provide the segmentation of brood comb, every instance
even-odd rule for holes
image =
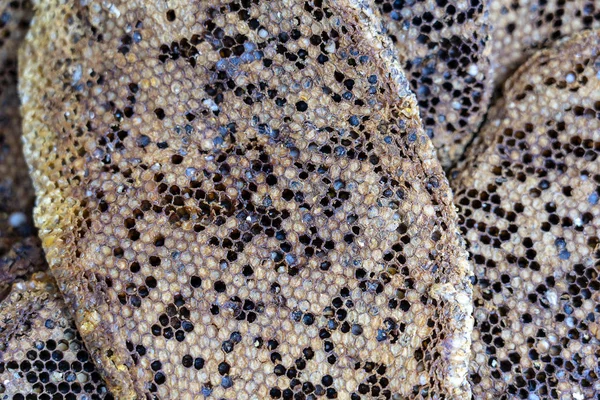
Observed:
[[[67,308],[52,279],[43,273],[37,273],[29,280],[15,283],[9,296],[0,303],[0,399],[25,400],[37,399],[44,400],[88,400],[113,399],[95,368],[92,359],[83,344]]]
[[[398,50],[398,54],[413,90],[417,97],[425,131],[431,137],[443,167],[450,167],[460,157],[478,129],[487,111],[493,87],[490,71],[487,2],[479,0],[466,1],[446,0],[407,1],[399,0],[375,0],[390,34]]]
[[[527,399],[592,399],[600,395],[599,364],[600,350],[600,281],[598,276],[600,265],[599,236],[600,154],[600,34],[596,31],[588,31],[551,49],[538,52],[504,86],[505,97],[490,111],[489,119],[453,182],[462,228],[475,268],[474,300],[476,325],[474,329],[470,378],[476,399],[518,398]]]
[[[472,320],[468,262],[460,243],[450,189],[418,117],[418,107],[388,39],[380,33],[371,9],[363,1],[238,1],[108,2],[100,3],[47,1],[37,3],[37,13],[22,54],[20,90],[23,101],[25,149],[39,200],[35,216],[52,271],[75,314],[79,331],[117,398],[150,397],[191,399],[199,395],[242,399],[259,398],[466,398],[470,391],[466,379]]]
[[[596,0],[549,0],[545,1],[531,0],[503,0],[499,1],[491,1],[489,5],[489,23],[494,27],[491,31],[490,52],[490,58],[493,70],[494,87],[501,87],[507,78],[525,61],[539,49],[551,46],[561,38],[568,37],[583,30],[600,28],[600,3]]]

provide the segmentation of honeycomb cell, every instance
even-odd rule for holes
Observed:
[[[112,399],[78,333],[67,308],[52,278],[44,273],[35,273],[30,280],[15,283],[9,295],[0,304],[0,370],[0,398],[5,399],[102,400]]]
[[[490,52],[490,59],[493,70],[494,87],[501,88],[506,79],[525,61],[538,50],[551,46],[556,42],[583,30],[600,28],[600,3],[596,0],[550,0],[546,1],[528,0],[521,0],[511,1],[504,0],[489,2],[489,23],[494,27],[491,31]]]
[[[517,71],[504,87],[504,96],[492,110],[480,136],[468,152],[465,162],[452,175],[461,228],[475,269],[474,286],[475,323],[470,377],[476,399],[591,399],[600,396],[598,374],[600,337],[598,328],[600,299],[598,275],[600,268],[599,226],[600,162],[600,32],[589,30],[549,50],[540,51]]]
[[[74,312],[79,331],[116,398],[191,399],[201,397],[247,399],[466,398],[470,391],[466,381],[472,321],[470,271],[459,235],[451,193],[430,141],[421,125],[416,100],[373,11],[362,1],[237,0],[229,2],[205,1],[154,2],[37,2],[37,14],[21,53],[20,88],[24,114],[25,150],[39,197],[35,217],[51,269]]]
[[[374,0],[388,28],[388,32],[396,46],[399,57],[409,80],[411,88],[416,95],[421,113],[423,126],[436,148],[442,166],[447,168],[457,161],[479,128],[487,111],[490,98],[493,89],[489,57],[490,46],[488,19],[488,2],[481,0],[462,1],[445,0],[406,1],[402,0]]]

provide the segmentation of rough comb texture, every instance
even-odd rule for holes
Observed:
[[[0,300],[9,292],[11,283],[16,279],[45,268],[45,264],[38,239],[35,235],[31,213],[33,206],[34,194],[21,147],[21,123],[17,90],[17,49],[25,34],[31,15],[29,1],[4,1],[0,2]]]
[[[458,236],[451,193],[431,143],[421,127],[416,103],[387,38],[380,34],[372,10],[360,1],[239,1],[224,3],[213,1],[85,3],[41,1],[22,55],[20,87],[25,121],[26,154],[40,199],[35,214],[51,269],[74,312],[79,331],[119,400],[145,395],[163,399],[219,398],[256,399],[466,398],[470,390],[466,382],[472,320],[468,264]]]
[[[453,183],[463,232],[475,267],[473,357],[470,376],[476,399],[591,399],[600,396],[599,364],[600,350],[600,254],[598,247],[600,176],[600,38],[599,32],[588,32],[549,50],[538,53],[510,79],[504,89],[505,96],[491,112],[489,119]]]
[[[5,250],[0,257],[0,301],[9,293],[11,285],[15,280],[26,278],[33,272],[40,271],[47,269],[47,265],[44,256],[39,238],[34,235],[18,239],[14,238],[10,239],[10,248]]]
[[[32,399],[73,400],[77,399],[86,400],[112,399],[94,365],[77,332],[64,302],[51,278],[43,273],[33,275],[32,280],[16,283],[13,287],[11,293],[0,305],[0,398],[18,400]]]
[[[64,302],[50,277],[40,273],[34,275],[31,279],[12,284],[15,280],[28,277],[31,273],[47,268],[40,242],[33,227],[31,214],[34,194],[21,147],[21,122],[17,89],[17,49],[25,34],[31,15],[29,2],[0,1],[0,201],[0,301],[0,388],[0,399],[81,400],[111,399],[103,382],[81,340]]]
[[[375,0],[382,14],[390,35],[396,45],[401,62],[407,74],[412,90],[416,93],[426,133],[431,137],[443,167],[450,167],[463,153],[466,146],[477,131],[487,110],[493,86],[490,75],[490,71],[487,17],[487,5],[485,1],[427,0],[418,2],[399,0]]]
[[[491,1],[489,5],[489,23],[493,28],[491,34],[492,38],[490,42],[491,50],[490,57],[493,70],[494,87],[500,87],[515,70],[538,50],[550,46],[560,39],[572,35],[585,29],[600,28],[600,3],[596,0],[549,0],[545,1],[531,0],[502,0],[500,1]]]

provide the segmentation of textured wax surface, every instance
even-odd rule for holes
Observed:
[[[31,16],[29,1],[11,1],[1,0],[0,5],[0,300],[9,292],[11,283],[16,279],[27,276],[31,272],[45,268],[45,264],[38,239],[35,235],[31,213],[33,206],[34,193],[28,173],[21,146],[21,123],[17,90],[17,49],[23,38]]]
[[[64,302],[51,278],[43,273],[33,274],[32,280],[15,283],[10,294],[0,305],[0,399],[26,400],[24,399],[83,400],[112,399],[81,340]]]
[[[549,46],[563,37],[568,37],[585,29],[600,28],[600,0],[549,0],[545,1],[533,0],[501,0],[489,2],[489,23],[493,28],[491,32],[490,51],[490,58],[493,70],[494,87],[501,87],[503,83],[518,67],[538,50]]]
[[[462,154],[466,146],[477,131],[487,110],[492,88],[490,76],[489,47],[487,19],[487,5],[484,1],[430,0],[415,2],[407,1],[375,0],[395,45],[413,91],[417,97],[425,131],[431,137],[443,167],[450,167]]]
[[[39,238],[34,235],[24,237],[10,237],[10,247],[3,250],[0,260],[0,301],[10,292],[11,284],[16,280],[27,278],[32,272],[46,270],[47,266]]]
[[[466,398],[469,393],[466,377],[471,329],[471,303],[466,254],[460,245],[451,194],[434,150],[420,124],[417,105],[388,39],[379,33],[371,10],[359,1],[242,1],[223,4],[217,1],[88,3],[41,1],[22,54],[20,90],[23,101],[25,146],[39,200],[35,215],[50,266],[75,315],[82,336],[118,399],[142,396],[189,399],[204,396],[233,399]]]
[[[509,80],[504,88],[505,96],[490,112],[489,119],[453,182],[462,230],[474,263],[476,280],[474,287],[475,324],[470,379],[476,399],[591,399],[600,396],[599,364],[600,359],[600,283],[598,275],[600,266],[599,230],[600,162],[600,37],[598,32],[587,32],[550,50],[539,52]]]
[[[110,399],[98,373],[75,328],[74,322],[53,281],[46,275],[38,273],[30,280],[22,281],[33,272],[47,268],[40,242],[33,227],[31,214],[34,194],[21,147],[21,122],[17,89],[17,49],[25,34],[31,15],[29,2],[7,1],[2,0],[0,6],[0,236],[0,399],[80,400]]]

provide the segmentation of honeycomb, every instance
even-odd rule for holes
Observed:
[[[600,31],[588,31],[551,49],[539,52],[520,68],[504,87],[505,97],[490,111],[488,121],[452,181],[462,231],[475,268],[474,294],[475,320],[470,378],[475,399],[591,399],[600,396],[599,364],[600,350],[600,249],[599,245],[600,147]]]
[[[442,166],[449,167],[462,155],[466,146],[477,131],[487,110],[493,86],[491,80],[489,54],[490,47],[487,22],[488,6],[484,0],[459,1],[455,0],[427,0],[423,1],[375,0],[392,39],[396,45],[400,59],[419,104],[424,129],[432,139]],[[492,1],[490,7],[496,7],[498,2]]]
[[[24,36],[31,16],[30,5],[27,1],[0,1],[0,301],[10,290],[10,285],[15,279],[25,277],[30,273],[44,268],[45,264],[31,216],[34,194],[21,147],[21,125],[17,87],[17,48]]]
[[[190,399],[195,398],[265,399],[468,398],[471,391],[466,381],[472,324],[471,273],[459,235],[451,192],[431,143],[420,123],[417,103],[388,38],[378,30],[380,24],[368,3],[358,0],[269,1],[69,2],[50,0],[37,2],[37,13],[20,56],[20,92],[23,104],[25,151],[39,199],[34,215],[52,272],[71,307],[81,335],[116,398]]]
[[[29,280],[25,280],[33,273],[47,268],[40,241],[36,234],[31,215],[34,194],[21,147],[21,122],[17,89],[17,49],[24,36],[32,14],[29,2],[9,1],[0,1],[0,278],[0,333],[0,399],[28,400],[33,399],[63,400],[80,399],[84,400],[111,399],[104,384],[75,327],[74,321],[51,278],[43,273],[37,273]]]
[[[64,302],[51,278],[43,273],[35,273],[31,280],[15,283],[9,296],[0,303],[0,359],[0,398],[18,400],[44,399],[61,400],[108,400],[112,399],[80,337]]]
[[[562,38],[570,36],[585,29],[595,29],[600,28],[600,2],[596,0],[504,0],[500,1],[491,1],[489,5],[489,21],[492,26],[490,46],[490,59],[493,71],[494,86],[499,87],[518,67],[538,50],[547,47]]]

